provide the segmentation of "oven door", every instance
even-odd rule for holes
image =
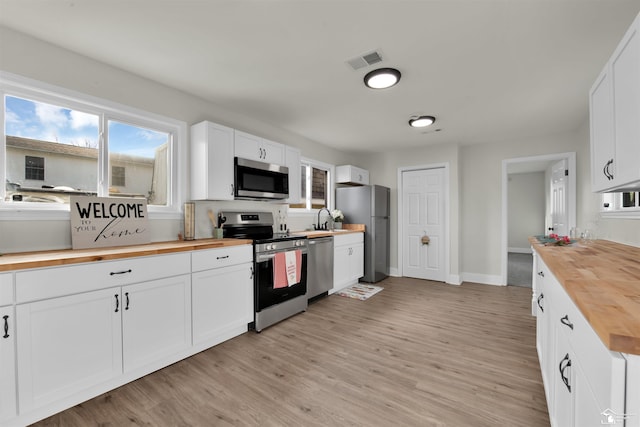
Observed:
[[[301,268],[300,281],[293,285],[280,288],[274,288],[274,263],[275,253],[270,253],[256,254],[254,283],[255,285],[255,311],[259,312],[264,309],[302,295],[305,295],[307,290],[307,248],[297,250],[301,250]]]
[[[236,157],[234,162],[235,172],[235,197],[241,199],[285,199],[289,197],[289,189],[288,168],[284,166],[274,165],[256,161],[244,159]]]

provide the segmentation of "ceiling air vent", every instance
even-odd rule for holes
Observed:
[[[377,63],[382,62],[382,54],[378,51],[372,51],[351,59],[346,62],[355,70],[357,70]]]

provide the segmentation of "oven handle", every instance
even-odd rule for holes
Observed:
[[[267,261],[272,260],[275,256],[276,252],[273,253],[259,254],[256,255],[256,263],[266,262]],[[304,249],[299,249],[297,250],[301,250],[303,256],[307,255],[308,251],[305,247]],[[282,251],[285,252],[289,252],[287,251]]]

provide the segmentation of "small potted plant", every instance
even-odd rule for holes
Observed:
[[[331,216],[333,220],[334,225],[334,229],[342,229],[342,224],[344,220],[344,216],[342,212],[340,210],[336,209],[332,211],[331,212]]]

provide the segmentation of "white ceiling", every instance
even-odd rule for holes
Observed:
[[[356,151],[375,151],[442,143],[471,144],[513,140],[576,129],[588,118],[588,89],[639,10],[640,0],[298,0],[226,1],[154,0],[103,1],[89,0],[0,0],[0,24],[203,98],[232,111],[252,117],[329,146]],[[394,66],[402,72],[402,81],[393,88],[376,91],[363,87],[362,76],[377,66]],[[383,63],[354,71],[345,61],[378,48],[383,54]],[[408,128],[407,119],[417,113],[436,115],[435,132]]]

